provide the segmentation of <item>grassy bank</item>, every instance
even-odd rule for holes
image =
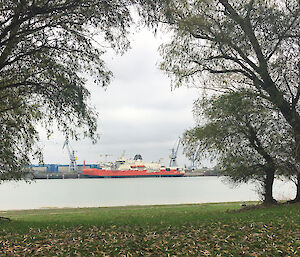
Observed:
[[[0,221],[0,256],[242,256],[296,256],[300,253],[299,244],[300,205],[285,205],[240,211],[241,207],[239,203],[227,203],[225,204],[214,204],[136,207],[100,208],[70,209],[55,209],[0,212],[1,216],[9,217],[13,220],[9,222],[4,220]]]

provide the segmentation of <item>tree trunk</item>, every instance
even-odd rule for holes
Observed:
[[[266,175],[266,177],[264,181],[264,198],[263,203],[266,204],[273,204],[278,202],[273,198],[273,190],[274,176],[275,172],[272,168],[272,170],[267,170]]]
[[[300,176],[298,175],[297,187],[297,191],[296,196],[294,200],[294,202],[300,202]]]
[[[294,199],[288,202],[291,203],[299,203],[300,201],[300,171],[297,175],[296,184],[296,195],[295,199]]]

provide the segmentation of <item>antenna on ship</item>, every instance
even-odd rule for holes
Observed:
[[[73,171],[77,170],[77,162],[76,164],[77,157],[75,155],[75,151],[70,147],[68,137],[67,137],[64,143],[63,148],[66,146],[69,156],[70,161],[69,170],[69,171]]]
[[[170,162],[169,166],[172,167],[177,166],[177,160],[176,162],[177,156],[177,155],[179,147],[181,140],[181,138],[179,137],[177,142],[177,146],[174,147],[170,150],[172,151],[170,157]]]

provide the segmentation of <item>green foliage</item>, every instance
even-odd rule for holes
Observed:
[[[84,0],[34,1],[0,1],[0,95],[1,133],[0,170],[3,178],[21,178],[25,166],[29,164],[30,154],[37,158],[41,157],[40,151],[34,149],[38,140],[38,134],[36,128],[37,122],[47,128],[49,135],[54,124],[67,136],[78,138],[80,132],[96,141],[97,137],[96,131],[97,127],[96,122],[97,113],[89,103],[89,92],[85,87],[85,78],[88,74],[93,77],[96,84],[107,87],[112,75],[106,68],[101,57],[105,47],[112,47],[118,50],[125,50],[128,46],[126,35],[131,19],[126,1],[88,1]],[[99,40],[106,41],[106,45],[100,46]]]
[[[132,20],[129,10],[132,6],[137,8],[145,21],[149,24],[153,23],[157,1],[146,2],[137,0],[116,0],[112,1],[92,0],[58,0],[54,1],[44,0],[35,1],[19,0],[0,0],[0,133],[0,166],[1,178],[21,178],[25,167],[29,163],[30,157],[41,159],[41,151],[37,148],[38,134],[36,129],[37,125],[45,127],[50,135],[54,126],[63,132],[65,136],[77,139],[81,135],[88,136],[95,142],[97,138],[97,114],[94,108],[89,103],[90,93],[85,86],[87,76],[93,77],[95,84],[105,87],[109,84],[112,74],[106,67],[101,57],[107,48],[112,48],[122,53],[130,46],[126,37]]]
[[[242,89],[251,90],[262,98],[266,99],[269,103],[267,107],[279,112],[280,124],[286,123],[284,126],[292,139],[284,139],[293,144],[282,144],[288,147],[282,149],[279,137],[283,136],[280,125],[276,135],[272,132],[277,121],[276,115],[272,115],[264,124],[264,129],[260,129],[262,135],[271,135],[265,138],[271,142],[267,144],[270,148],[274,135],[275,152],[271,155],[276,156],[281,147],[284,154],[279,154],[279,159],[285,159],[286,163],[294,163],[285,168],[294,174],[299,174],[300,162],[300,43],[300,4],[299,0],[283,1],[279,0],[271,1],[249,0],[174,0],[169,3],[168,8],[165,9],[164,22],[172,33],[172,41],[160,48],[164,59],[160,67],[167,72],[172,79],[175,87],[183,85],[199,87],[204,90],[209,89],[220,92],[232,92]],[[228,160],[227,165],[249,159],[246,155],[242,157],[241,150],[233,150],[232,154],[227,152]],[[252,165],[240,166],[240,171],[248,167],[251,174],[265,164],[258,158]],[[212,124],[203,133],[208,134],[208,129],[215,133],[216,127]],[[300,183],[298,182],[296,198],[300,201]],[[232,133],[225,131],[220,123],[218,133]],[[210,144],[220,148],[220,143],[207,142]],[[236,136],[233,144],[237,143],[240,139]],[[267,152],[271,154],[272,146]],[[245,147],[242,139],[240,144]],[[227,121],[224,116],[224,126]],[[262,153],[265,159],[267,153]],[[271,122],[270,128],[267,122]],[[265,137],[261,137],[263,143]],[[206,152],[212,152],[209,148]]]
[[[300,162],[300,107],[299,103],[300,93],[300,48],[299,43],[300,29],[300,6],[298,0],[284,1],[279,0],[273,1],[245,0],[234,1],[220,0],[175,0],[170,2],[169,7],[166,11],[167,23],[173,35],[171,42],[163,46],[161,50],[164,58],[161,66],[173,79],[174,86],[187,85],[195,85],[200,88],[217,90],[223,92],[233,91],[239,88],[251,88],[272,103],[273,107],[279,111],[291,128],[296,143],[295,152],[290,152]]]
[[[238,256],[242,255],[277,256],[287,255],[296,256],[299,250],[299,244],[296,237],[299,232],[299,205],[283,206],[277,206],[270,208],[254,208],[247,211],[231,212],[242,208],[239,203],[218,204],[138,207],[110,208],[100,208],[52,210],[16,211],[4,213],[12,218],[13,222],[2,221],[0,232],[1,246],[0,244],[1,253],[17,256],[29,255],[52,256],[68,256],[72,255],[91,256],[142,256],[149,255],[160,256],[167,255],[186,256]]]
[[[30,158],[31,153],[35,157],[41,159],[41,152],[39,148],[35,146],[35,143],[38,139],[38,134],[34,125],[40,120],[42,116],[37,105],[33,104],[29,105],[21,98],[15,97],[13,100],[17,107],[12,110],[7,110],[1,113],[0,120],[1,125],[0,142],[0,181],[6,179],[16,179],[14,180],[22,179],[27,173],[29,171],[23,168],[30,162]],[[5,100],[0,106],[1,107],[5,108]]]
[[[230,180],[236,183],[241,183],[253,180],[262,183],[264,195],[267,191],[268,180],[272,187],[274,174],[297,174],[296,160],[290,155],[290,151],[294,151],[295,142],[291,132],[291,128],[284,122],[284,119],[270,108],[268,101],[247,90],[243,90],[236,92],[228,93],[199,100],[195,103],[195,113],[197,116],[201,113],[201,118],[206,121],[185,133],[184,141],[185,151],[188,155],[192,155],[198,148],[198,161],[207,156],[217,161],[222,175],[228,176]]]

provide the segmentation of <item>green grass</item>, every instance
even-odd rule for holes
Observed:
[[[185,205],[157,206],[143,206],[100,208],[68,209],[50,209],[0,212],[1,216],[10,217],[12,222],[0,221],[0,256],[296,256],[300,254],[299,243],[300,205],[281,205],[272,207],[252,209],[245,211],[236,211],[242,208],[239,203],[223,203],[219,204]]]

